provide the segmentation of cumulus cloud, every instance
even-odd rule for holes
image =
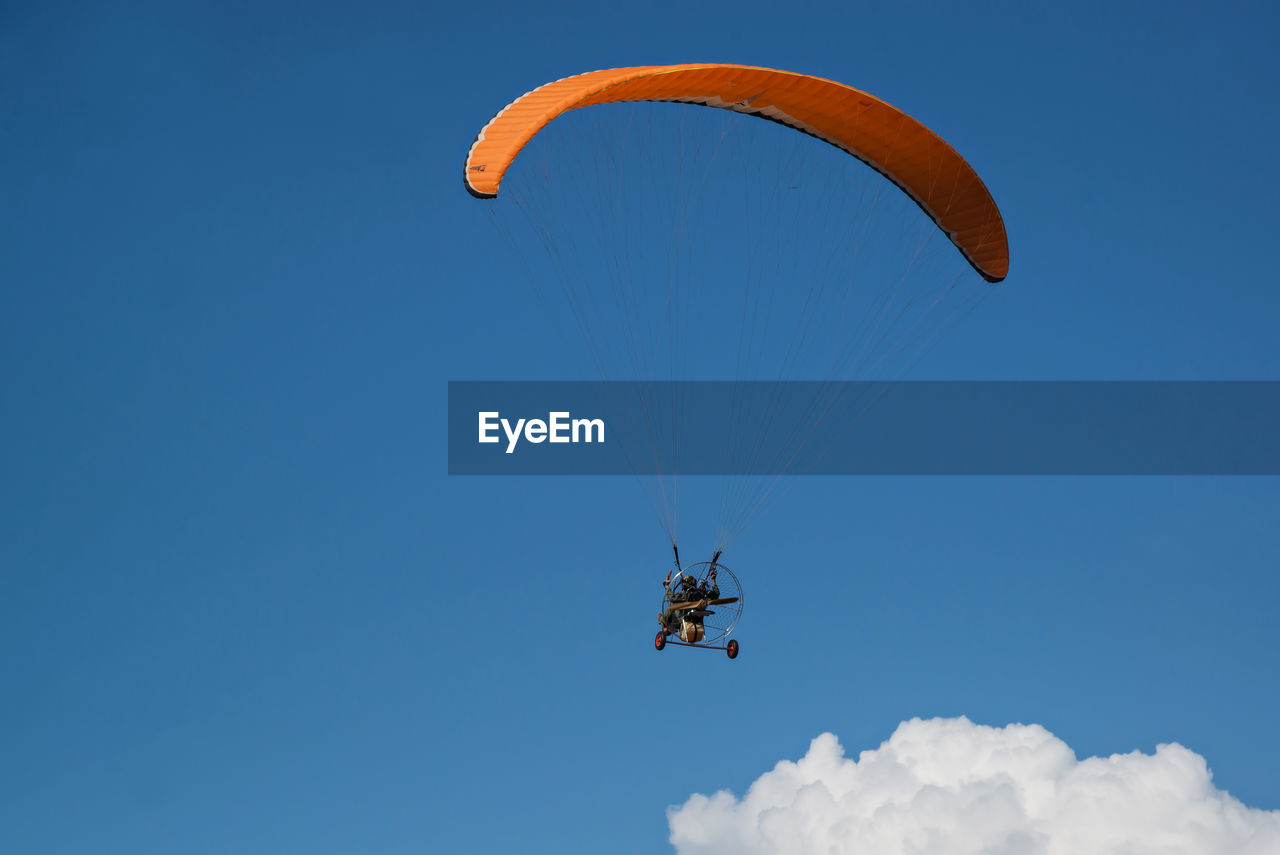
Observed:
[[[1280,855],[1280,812],[1251,809],[1214,785],[1204,758],[1178,744],[1161,744],[1151,756],[1139,752],[1078,760],[1068,745],[1039,725],[981,726],[962,718],[904,721],[881,747],[848,759],[834,734],[817,736],[799,762],[783,761],[755,781],[740,800],[725,790],[709,796],[694,794],[685,804],[668,809],[670,840],[680,855],[970,855]]]

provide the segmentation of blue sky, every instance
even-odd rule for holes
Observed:
[[[698,792],[743,788],[829,730],[853,753],[878,746],[906,718],[963,715],[980,724],[1041,723],[1085,758],[1179,742],[1207,759],[1217,784],[1253,807],[1277,809],[1279,486],[1274,478],[808,478],[735,543],[732,564],[750,595],[740,658],[650,647],[656,585],[668,566],[665,537],[635,479],[448,478],[444,471],[447,380],[584,377],[580,343],[549,333],[536,303],[487,246],[493,235],[459,181],[465,148],[495,110],[538,83],[598,67],[710,60],[774,66],[851,82],[924,119],[975,165],[1004,211],[1014,259],[1006,285],[913,368],[930,379],[1276,379],[1279,375],[1276,215],[1274,13],[1246,3],[1210,15],[1193,6],[1089,5],[1036,10],[1016,6],[657,4],[640,7],[546,4],[435,7],[430,4],[80,4],[12,5],[0,17],[1,247],[0,569],[0,849],[15,852],[668,852],[666,809]],[[693,484],[681,526],[696,532],[700,514]],[[705,746],[688,757],[683,725],[696,726]],[[765,604],[800,598],[800,613],[772,612]]]

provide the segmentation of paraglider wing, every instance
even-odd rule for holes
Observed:
[[[882,173],[918,203],[982,277],[994,283],[1006,277],[1010,255],[1003,221],[992,197],[978,175],[954,149],[926,126],[889,104],[855,88],[823,78],[752,66],[716,64],[692,64],[608,69],[565,78],[530,91],[504,108],[481,130],[467,155],[464,176],[467,191],[480,198],[495,198],[508,167],[529,140],[561,113],[582,107],[628,101],[673,101],[716,107],[776,121],[830,143]]]

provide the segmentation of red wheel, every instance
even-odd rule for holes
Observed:
[[[660,651],[664,649],[666,643],[665,632],[659,631],[655,637],[654,644],[656,650]]]
[[[727,645],[726,650],[727,654],[730,659],[734,659],[737,657],[739,650],[739,645],[737,640],[730,640]]]

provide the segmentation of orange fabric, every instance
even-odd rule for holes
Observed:
[[[1009,262],[1006,232],[997,206],[978,175],[945,141],[916,120],[874,96],[830,80],[771,69],[737,65],[697,64],[611,69],[587,73],[549,83],[522,96],[498,113],[480,132],[467,155],[464,175],[467,188],[475,197],[496,197],[504,174],[521,149],[539,130],[563,112],[581,107],[625,101],[681,101],[708,105],[777,120],[838,146],[882,173],[914,199],[948,236],[980,274],[992,282],[1007,276]]]

